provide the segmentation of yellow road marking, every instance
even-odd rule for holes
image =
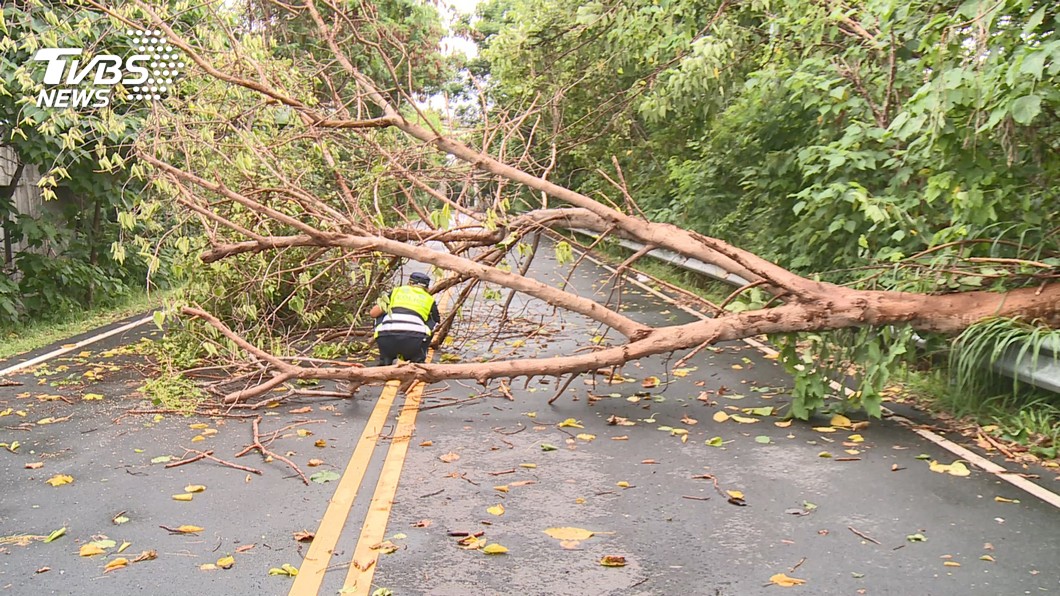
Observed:
[[[370,548],[383,540],[401,473],[413,432],[425,384],[417,381],[408,391],[394,433],[355,551],[344,585],[342,593],[358,596],[367,596],[370,591],[379,552]]]
[[[400,382],[391,380],[386,385],[372,412],[333,496],[292,586],[289,596],[317,596],[327,567],[353,504],[380,435],[398,391]]]

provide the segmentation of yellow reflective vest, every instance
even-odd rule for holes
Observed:
[[[381,333],[421,333],[427,336],[431,336],[431,329],[427,324],[434,302],[433,296],[420,286],[399,286],[391,291],[385,315],[375,329],[375,338]],[[416,313],[415,315],[405,312],[394,312],[394,308],[402,308]]]

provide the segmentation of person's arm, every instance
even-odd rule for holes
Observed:
[[[427,322],[428,327],[433,331],[436,326],[440,323],[440,312],[437,305],[436,300],[432,305],[430,313]]]
[[[385,312],[382,307],[376,304],[371,307],[369,314],[373,319],[381,317]]]

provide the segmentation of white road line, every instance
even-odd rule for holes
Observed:
[[[135,328],[152,321],[152,316],[148,316],[141,319],[103,333],[95,335],[74,344],[61,348],[7,368],[0,370],[0,377],[34,366],[38,364],[102,340]]]
[[[916,427],[914,423],[884,407],[884,412],[888,413],[890,418],[899,422],[908,429],[942,448],[1021,490],[1030,494],[1055,507],[1060,508],[1060,495],[1030,481],[1019,474],[1011,471],[998,464],[967,449],[932,431]],[[627,280],[674,306],[701,319],[709,318],[704,314],[682,305],[670,297],[630,276],[626,276]],[[747,338],[742,341],[769,356],[777,354],[776,350],[754,339]],[[855,392],[853,390],[834,381],[829,381],[830,387],[849,396]],[[586,254],[586,258],[613,273],[617,273],[616,269]]]

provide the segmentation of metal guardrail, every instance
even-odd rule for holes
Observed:
[[[1003,375],[1051,392],[1060,393],[1060,345],[1043,346],[1035,360],[1025,355],[1020,359],[1018,347],[1011,349],[993,364],[994,370]],[[663,249],[655,249],[645,255],[689,271],[701,274],[715,280],[730,284],[738,287],[746,285],[748,281],[719,267]],[[617,243],[624,248],[634,252],[642,250],[646,246],[638,242],[624,239],[616,239]],[[571,232],[594,238],[599,237],[596,232],[572,227]]]

